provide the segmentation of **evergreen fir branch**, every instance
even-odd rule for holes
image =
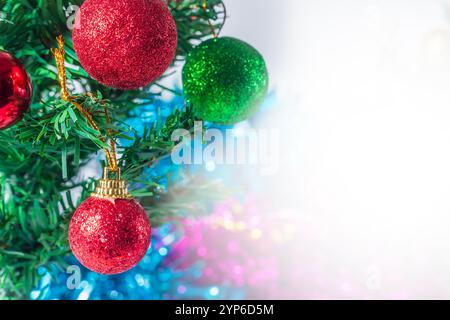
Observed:
[[[156,124],[151,128],[145,128],[142,137],[136,136],[134,142],[131,146],[124,148],[121,159],[119,161],[119,165],[122,169],[123,178],[132,181],[140,176],[145,168],[150,168],[161,158],[171,154],[178,143],[172,140],[172,135],[176,129],[185,129],[189,131],[193,130],[195,118],[192,112],[192,108],[188,106],[184,112],[176,109],[159,129]]]
[[[70,32],[67,28],[64,8],[70,5],[81,5],[84,0],[0,0],[0,50],[5,50],[22,60],[33,81],[34,96],[30,111],[18,125],[0,133],[0,299],[26,298],[39,279],[38,268],[49,270],[54,267],[64,270],[66,257],[70,252],[67,240],[68,221],[78,205],[89,196],[94,187],[94,180],[80,181],[76,178],[79,171],[105,144],[99,139],[99,134],[112,128],[117,138],[134,139],[133,145],[120,150],[122,156],[119,162],[125,176],[132,184],[132,191],[144,204],[152,216],[152,224],[156,226],[171,217],[182,216],[190,212],[194,214],[206,213],[206,209],[191,201],[193,197],[208,190],[211,195],[224,194],[216,189],[217,185],[187,183],[165,190],[161,181],[166,177],[145,180],[140,177],[146,168],[151,170],[158,159],[168,156],[176,145],[171,139],[172,132],[180,127],[191,131],[194,119],[190,107],[183,111],[176,110],[164,124],[147,129],[141,138],[123,122],[128,116],[129,111],[140,105],[150,103],[165,91],[173,91],[156,82],[147,88],[131,91],[124,91],[105,87],[94,80],[83,70],[74,51]],[[199,41],[212,35],[211,25],[217,30],[221,29],[226,14],[221,0],[173,0],[168,3],[177,25],[179,39],[177,57],[174,62],[183,61],[189,52]],[[99,124],[100,132],[93,130],[79,112],[60,98],[56,67],[49,49],[56,46],[55,37],[62,33],[66,41],[66,62],[69,90],[78,94],[77,99],[94,117]],[[105,124],[103,110],[104,103],[110,105],[113,121],[112,125]],[[86,92],[95,92],[94,97]]]

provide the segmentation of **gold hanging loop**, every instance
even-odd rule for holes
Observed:
[[[57,36],[58,49],[51,48],[51,51],[57,64],[58,74],[58,79],[61,89],[61,98],[65,101],[70,102],[86,119],[91,127],[95,130],[99,132],[99,140],[106,144],[106,139],[101,134],[98,126],[89,112],[83,108],[83,106],[76,101],[74,96],[71,96],[67,87],[67,77],[65,63],[65,58],[64,39],[62,35]],[[107,162],[110,170],[115,172],[118,171],[117,157],[116,152],[116,146],[113,138],[112,137],[112,129],[107,129],[107,133],[109,137],[111,151],[106,148],[103,149],[105,153]],[[110,124],[110,119],[108,111],[105,106],[105,115],[107,123]],[[86,94],[91,97],[95,96],[90,93]]]

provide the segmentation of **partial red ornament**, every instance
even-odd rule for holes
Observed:
[[[175,22],[165,1],[161,0],[86,0],[81,7],[73,34],[74,47],[81,64],[88,74],[101,83],[110,87],[122,89],[135,89],[146,86],[161,76],[168,68],[174,59],[177,47],[177,31]]]
[[[10,127],[23,118],[24,113],[28,111],[31,103],[32,93],[32,84],[29,76],[22,63],[10,54],[4,51],[0,51],[0,129],[5,129]]]
[[[117,180],[108,178],[108,173],[105,169],[105,179],[100,180],[95,193],[81,204],[74,213],[69,228],[69,242],[71,250],[82,265],[97,273],[109,275],[122,273],[131,269],[144,257],[150,245],[151,237],[151,227],[149,219],[143,207],[135,200],[129,196],[125,181],[120,180],[120,174]]]

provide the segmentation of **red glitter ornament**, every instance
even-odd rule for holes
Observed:
[[[162,0],[87,0],[82,5],[77,18],[76,27],[73,32],[73,39],[74,47],[81,64],[88,74],[106,86],[122,89],[135,89],[148,85],[162,75],[170,65],[175,55],[177,46],[177,34],[176,25],[167,4]]]
[[[100,274],[116,274],[124,272],[134,267],[145,255],[150,244],[151,230],[150,223],[145,211],[139,203],[132,199],[103,199],[95,197],[90,197],[80,205],[73,216],[69,228],[69,241],[71,249],[80,262],[89,269]]]
[[[74,213],[69,228],[69,241],[72,252],[85,267],[97,273],[110,275],[122,273],[134,267],[145,255],[150,245],[151,227],[147,214],[141,205],[129,196],[125,186],[125,182],[121,180],[111,180],[104,178],[99,184],[95,193],[81,204]]]
[[[0,50],[0,129],[5,129],[13,125],[20,120],[21,120],[24,114],[29,108],[31,102],[32,92],[32,86],[30,78],[21,62],[8,53]]]

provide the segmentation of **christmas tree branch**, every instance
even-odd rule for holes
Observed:
[[[121,147],[119,164],[125,176],[132,184],[132,190],[148,208],[157,208],[150,211],[155,226],[165,221],[165,215],[178,216],[192,210],[199,214],[206,210],[190,204],[189,197],[195,196],[196,191],[187,184],[166,190],[157,177],[152,180],[142,180],[141,175],[147,169],[152,170],[156,159],[166,157],[176,145],[170,138],[173,131],[180,128],[191,130],[194,119],[189,108],[183,111],[176,110],[163,125],[148,128],[140,138],[134,129],[123,123],[131,110],[138,106],[150,103],[165,91],[173,91],[157,82],[146,88],[130,91],[123,91],[104,87],[94,80],[83,70],[73,49],[70,32],[67,27],[67,19],[74,18],[69,5],[80,6],[84,0],[49,1],[45,0],[0,0],[0,50],[7,50],[23,62],[33,81],[34,96],[30,111],[18,125],[0,132],[0,231],[0,298],[25,298],[39,280],[38,268],[65,267],[65,258],[69,253],[67,234],[69,220],[78,204],[90,194],[94,186],[94,179],[80,180],[79,171],[107,144],[99,138],[99,132],[113,131],[117,139],[127,139],[133,141],[130,147]],[[225,14],[221,0],[173,0],[168,3],[177,25],[179,39],[176,62],[184,60],[189,51],[201,40],[211,36],[211,25],[218,31],[222,26]],[[76,101],[91,113],[100,130],[91,129],[86,118],[70,103],[61,99],[57,71],[50,48],[57,46],[55,38],[60,34],[64,35],[65,41],[67,79],[70,92],[76,95]],[[106,123],[104,111],[105,103],[110,107],[112,124]],[[174,202],[175,192],[183,196],[179,202]],[[197,192],[202,189],[196,184]]]

